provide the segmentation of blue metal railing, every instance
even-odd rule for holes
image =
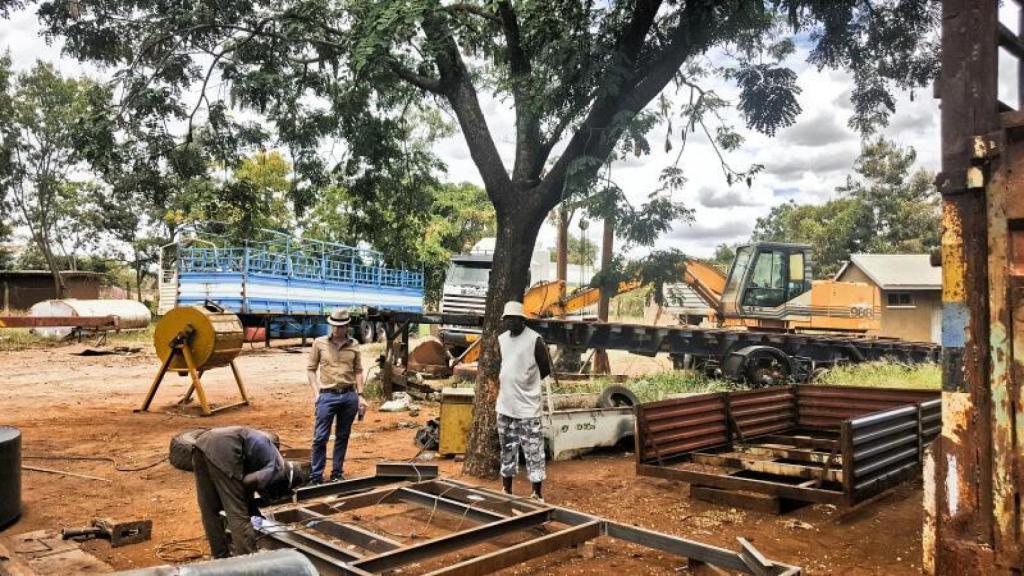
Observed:
[[[178,259],[179,271],[183,273],[230,273],[253,274],[328,282],[415,289],[423,290],[424,276],[422,271],[411,271],[404,268],[391,268],[379,263],[379,255],[373,252],[356,249],[324,251],[318,252],[307,250],[283,251],[269,247],[256,246],[243,248],[183,247],[179,250]]]

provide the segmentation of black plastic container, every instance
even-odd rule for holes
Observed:
[[[13,523],[19,516],[21,512],[21,433],[19,429],[11,426],[0,426],[0,530]]]

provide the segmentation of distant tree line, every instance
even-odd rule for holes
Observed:
[[[135,286],[135,297],[142,299],[142,286],[154,275],[160,247],[190,232],[213,232],[239,241],[263,239],[268,230],[352,245],[365,241],[381,251],[392,264],[423,265],[427,276],[428,300],[437,300],[450,254],[466,250],[482,237],[494,234],[494,210],[483,190],[473,185],[444,183],[431,176],[396,185],[396,194],[415,188],[416,211],[375,202],[336,182],[319,182],[309,191],[293,170],[296,160],[274,146],[274,140],[254,126],[236,124],[226,117],[211,116],[209,123],[195,128],[189,140],[179,143],[167,130],[165,121],[174,115],[154,110],[133,122],[118,122],[113,94],[101,84],[88,78],[63,78],[50,64],[39,62],[31,71],[15,74],[9,56],[2,56],[0,68],[0,242],[9,242],[17,229],[31,240],[15,259],[13,249],[0,249],[0,269],[43,269],[51,271],[58,294],[63,291],[61,270],[90,270],[110,274],[118,285]]]

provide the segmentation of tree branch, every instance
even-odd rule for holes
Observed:
[[[472,158],[479,170],[489,196],[497,211],[507,209],[513,200],[508,173],[501,159],[480,106],[477,94],[453,36],[440,10],[425,14],[423,29],[440,74],[441,93],[447,98],[455,114],[467,143]]]
[[[463,3],[456,3],[445,6],[444,9],[452,13],[462,12],[483,18],[495,22],[500,22],[499,17],[494,14],[489,12],[482,7],[476,5]]]
[[[442,82],[439,79],[431,78],[418,74],[400,64],[397,60],[390,59],[386,62],[388,66],[394,74],[403,80],[425,91],[439,95],[443,94]]]
[[[543,160],[537,161],[541,151],[540,116],[533,104],[530,91],[531,85],[532,66],[529,57],[523,47],[520,28],[517,16],[510,2],[500,1],[497,8],[505,38],[512,91],[516,109],[516,152],[512,179],[518,182],[530,182],[537,179],[543,166]]]
[[[637,81],[638,58],[663,0],[640,0],[635,6],[629,24],[616,44],[617,59],[612,61],[612,69],[606,72],[607,80],[601,91],[605,94],[595,100],[586,118],[569,141],[565,151],[545,177],[542,188],[543,203],[550,211],[561,199],[565,178],[572,163],[584,157],[592,157],[604,161],[614,148],[617,134],[610,134],[611,122],[623,112],[637,114],[647,103],[637,109],[627,105],[627,94],[631,93]],[[682,13],[676,31],[692,32],[689,23],[697,10],[711,12],[711,7],[705,5],[697,7],[688,2]],[[560,132],[569,126],[563,119],[545,146],[549,152],[558,140]],[[671,47],[680,50],[680,63],[677,70],[691,53],[691,49],[681,45],[672,45],[662,50],[664,54]],[[587,179],[591,178],[601,166],[591,166],[583,176]],[[629,105],[635,105],[636,101],[630,101]]]

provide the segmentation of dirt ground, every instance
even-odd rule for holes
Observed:
[[[233,424],[251,425],[276,431],[287,448],[309,446],[313,416],[313,396],[305,382],[305,353],[294,349],[246,349],[239,361],[253,405],[205,418],[180,413],[173,404],[186,390],[186,379],[171,375],[162,387],[150,413],[135,413],[158,366],[150,346],[131,356],[78,356],[84,345],[0,353],[0,423],[18,426],[23,432],[23,456],[73,455],[110,457],[121,467],[140,467],[165,457],[170,438],[186,429]],[[606,452],[571,461],[549,463],[545,497],[551,503],[736,550],[736,537],[748,537],[769,558],[804,567],[805,574],[920,574],[922,495],[919,483],[896,489],[872,505],[845,514],[826,506],[809,506],[779,517],[689,500],[685,484],[635,476],[632,453]],[[83,547],[119,570],[165,563],[197,549],[207,553],[197,510],[192,476],[163,463],[139,472],[117,472],[111,462],[27,459],[23,463],[108,478],[110,483],[24,470],[23,475],[23,517],[0,534],[0,541],[31,530],[85,526],[95,517],[153,520],[153,540],[112,550],[105,542],[88,542]],[[678,561],[660,553],[599,539],[593,559],[571,551],[559,552],[506,572],[522,574],[687,574]],[[420,424],[437,414],[437,406],[428,404],[418,417],[372,411],[355,428],[345,472],[350,477],[371,473],[377,459],[409,459],[417,453],[408,423]],[[215,403],[230,403],[238,397],[229,370],[220,368],[205,375],[209,398]],[[497,488],[499,483],[461,476],[461,463],[442,459],[441,474],[466,482]],[[631,357],[619,359],[619,371],[638,372],[665,364]],[[518,494],[528,492],[523,481],[515,486]]]

